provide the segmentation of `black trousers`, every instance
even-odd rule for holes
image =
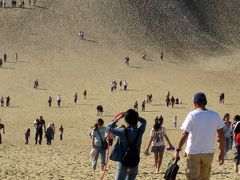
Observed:
[[[38,141],[40,145],[42,141],[43,131],[42,130],[38,131],[40,130],[36,131],[35,138],[35,145],[36,143],[37,145]],[[39,141],[38,140],[39,137]]]

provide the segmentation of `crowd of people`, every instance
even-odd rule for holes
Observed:
[[[231,149],[234,143],[236,150],[234,160],[236,164],[236,173],[240,173],[238,166],[240,163],[240,115],[235,115],[233,124],[230,120],[230,115],[226,113],[222,119],[217,112],[207,109],[207,99],[205,93],[195,93],[193,100],[194,110],[189,113],[181,126],[182,132],[178,143],[175,148],[167,135],[166,129],[163,125],[164,120],[162,116],[156,117],[153,127],[150,133],[150,139],[147,147],[144,153],[146,156],[150,155],[149,151],[151,146],[151,151],[153,154],[156,173],[160,172],[162,162],[165,149],[175,151],[174,161],[178,161],[183,145],[186,143],[185,153],[187,157],[186,177],[190,180],[197,179],[210,179],[212,162],[213,162],[215,140],[216,134],[218,135],[219,161],[219,165],[223,165],[225,160],[227,159],[227,152]],[[140,149],[142,140],[142,136],[146,127],[146,120],[140,117],[135,109],[131,109],[114,118],[112,123],[106,128],[102,119],[98,119],[91,133],[92,143],[92,149],[91,153],[92,159],[92,167],[95,172],[96,169],[98,156],[101,155],[101,170],[104,171],[104,169],[107,165],[106,156],[108,138],[112,135],[117,137],[115,145],[111,151],[110,160],[117,162],[117,166],[115,180],[135,179],[138,173],[138,169],[140,160]],[[125,120],[124,125],[119,126],[119,122],[123,117]],[[174,126],[177,127],[177,116],[174,117]],[[168,145],[168,146],[165,145],[165,139]],[[140,122],[140,126],[138,126],[138,122]]]
[[[10,7],[15,8],[19,5],[20,8],[24,8],[25,4],[25,0],[17,0],[19,1],[15,0],[0,0],[0,7],[5,8],[7,8],[7,4],[9,4],[6,2],[11,1],[11,3]],[[28,0],[28,4],[30,5],[34,5],[35,7],[35,5],[37,1],[38,0]]]

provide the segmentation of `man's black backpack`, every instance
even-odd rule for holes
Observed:
[[[138,166],[138,165],[140,161],[140,153],[137,148],[137,143],[139,139],[140,133],[139,129],[138,132],[138,133],[136,137],[132,143],[129,142],[129,138],[128,136],[127,129],[125,129],[125,134],[128,144],[128,148],[125,153],[122,159],[122,164],[125,166],[130,168]]]

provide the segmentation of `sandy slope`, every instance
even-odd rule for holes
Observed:
[[[0,179],[99,179],[99,173],[93,174],[91,169],[89,156],[90,148],[89,130],[96,120],[95,106],[102,104],[105,110],[103,117],[107,125],[116,112],[123,111],[132,107],[136,99],[140,102],[151,92],[154,100],[151,105],[147,105],[146,111],[139,114],[148,120],[148,124],[143,143],[143,148],[146,147],[153,121],[156,116],[162,114],[165,119],[165,126],[173,143],[176,144],[180,133],[179,129],[174,129],[172,121],[175,115],[179,117],[179,126],[192,107],[191,102],[193,93],[197,91],[204,91],[209,97],[209,107],[216,110],[222,115],[227,112],[233,115],[238,114],[240,109],[239,98],[239,72],[237,68],[239,64],[238,60],[239,56],[238,50],[233,49],[223,56],[209,58],[208,54],[195,56],[191,50],[186,50],[188,58],[183,60],[175,59],[172,52],[166,53],[166,61],[160,61],[158,52],[150,39],[141,38],[141,32],[145,29],[137,22],[138,13],[127,19],[126,13],[115,14],[116,10],[123,1],[112,3],[107,12],[105,7],[111,1],[51,1],[43,0],[38,2],[38,7],[28,7],[31,9],[10,9],[0,10],[1,25],[0,32],[0,53],[7,52],[10,61],[0,71],[0,97],[9,95],[12,99],[11,108],[0,108],[0,116],[6,127],[6,133],[3,137],[5,142],[0,147]],[[34,134],[33,121],[42,114],[48,123],[54,123],[58,129],[61,124],[65,127],[64,141],[60,142],[57,137],[50,148],[45,143],[41,146],[34,146]],[[232,161],[228,160],[224,166],[219,168],[215,158],[212,179],[238,179],[240,176],[235,175]],[[143,156],[138,179],[162,179],[163,174],[154,174],[153,161],[152,157]],[[184,104],[173,109],[165,107],[164,100],[167,90],[183,99]],[[115,93],[110,93],[110,83],[114,80],[127,80],[129,84],[129,91],[125,92],[118,89]],[[32,130],[30,146],[24,145],[24,132],[29,126]],[[106,179],[114,179],[115,165],[111,161]],[[218,95],[221,91],[226,93],[226,104],[222,105],[218,103]],[[62,94],[63,102],[63,108],[57,109],[55,100],[58,94]],[[88,41],[80,41],[77,36],[78,30],[86,31]],[[162,171],[165,170],[172,153],[166,151]],[[131,67],[126,67],[122,60],[128,54],[131,59]],[[73,96],[76,91],[81,95],[80,100],[76,106],[73,103]],[[47,108],[47,100],[50,95],[54,98],[54,108]],[[34,79],[40,79],[40,89],[35,91],[32,87]],[[185,179],[184,172],[184,159],[181,164],[179,179]],[[149,60],[143,61],[140,57],[144,51],[149,55]],[[84,89],[88,89],[88,100],[83,100],[82,93]],[[122,17],[123,23],[113,21],[113,15]],[[19,52],[19,61],[15,64],[15,52]],[[133,8],[131,4],[124,3],[129,9]],[[99,12],[111,13],[104,16]],[[135,27],[139,30],[131,34]],[[117,27],[117,24],[126,25]],[[181,57],[187,57],[181,53]],[[230,159],[234,153],[231,152]],[[129,28],[132,23],[133,27]]]

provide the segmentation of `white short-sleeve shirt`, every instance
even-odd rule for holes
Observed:
[[[225,126],[223,121],[220,117],[219,114],[213,111],[209,110],[196,109],[188,114],[184,122],[180,128],[184,131],[189,132],[189,135],[187,141],[187,145],[185,151],[188,154],[199,154],[214,153],[214,147],[217,130],[222,128]]]

